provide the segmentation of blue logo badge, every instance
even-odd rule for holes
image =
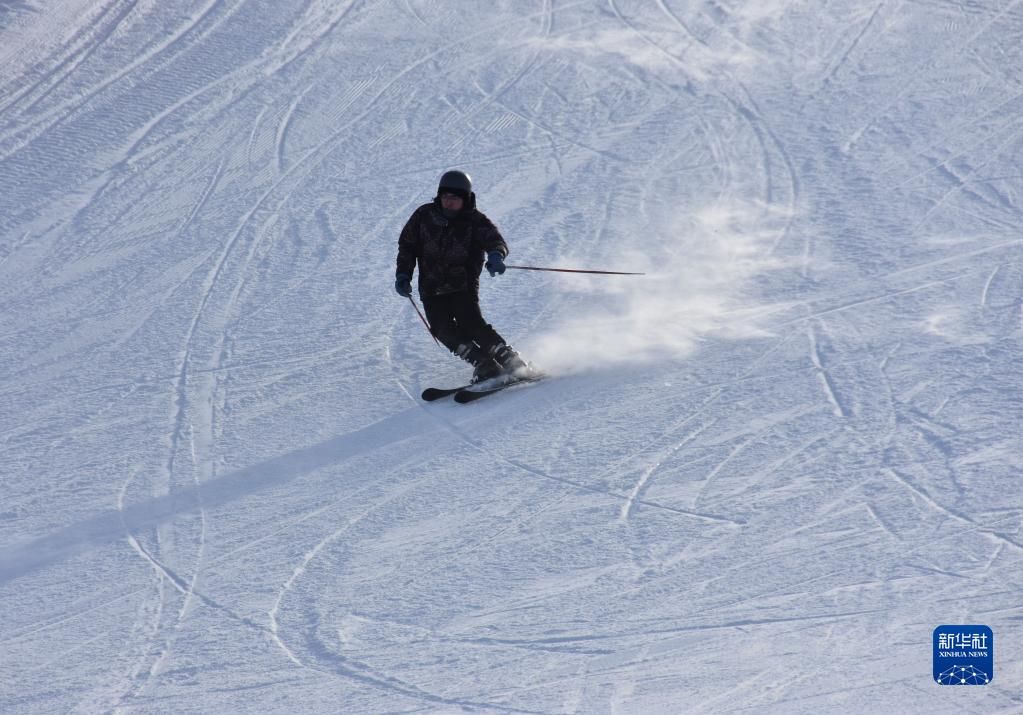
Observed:
[[[940,625],[933,631],[933,677],[939,685],[987,685],[993,678],[994,648],[994,637],[991,629],[983,625]]]

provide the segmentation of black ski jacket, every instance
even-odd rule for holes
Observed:
[[[506,257],[510,251],[499,231],[486,215],[476,209],[474,200],[467,203],[467,207],[455,217],[445,217],[438,199],[431,203],[422,205],[412,214],[400,234],[395,273],[412,276],[417,263],[419,267],[419,292],[422,299],[463,290],[478,296],[480,275],[488,252],[497,251]]]

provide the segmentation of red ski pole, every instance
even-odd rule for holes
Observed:
[[[436,337],[432,332],[432,329],[416,303],[412,296],[408,296],[409,299],[424,325],[433,338],[436,344],[440,346],[439,340]]]
[[[625,272],[615,271],[591,270],[560,268],[527,266],[511,265],[506,265],[506,268],[511,269],[537,271],[562,272],[567,273],[601,274],[602,275],[647,275],[644,273]]]

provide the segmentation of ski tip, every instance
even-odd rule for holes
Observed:
[[[421,394],[421,399],[424,401],[429,402],[441,399],[455,394],[461,390],[465,389],[468,385],[464,385],[453,388],[426,388]]]

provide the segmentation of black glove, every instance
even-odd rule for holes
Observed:
[[[487,260],[485,265],[491,277],[492,277],[498,274],[504,274],[506,269],[502,254],[498,251],[490,251],[487,256]]]
[[[398,295],[408,298],[412,297],[411,276],[404,273],[396,274],[395,285],[395,289]]]

